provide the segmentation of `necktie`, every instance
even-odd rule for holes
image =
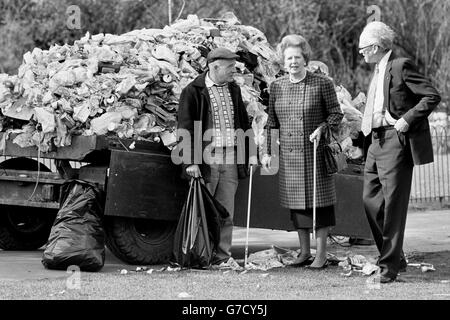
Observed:
[[[375,99],[376,93],[379,69],[377,64],[375,68],[374,74],[370,84],[367,98],[365,110],[364,115],[362,121],[361,130],[365,136],[369,135],[372,129],[372,122],[374,106]]]

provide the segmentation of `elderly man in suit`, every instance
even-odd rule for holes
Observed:
[[[395,57],[392,50],[395,33],[390,27],[381,22],[371,22],[364,29],[360,36],[359,47],[366,63],[375,64],[375,69],[368,92],[367,101],[362,123],[362,132],[371,139],[365,162],[363,200],[366,213],[380,256],[378,262],[381,271],[379,276],[381,283],[393,282],[401,269],[406,269],[406,263],[402,249],[411,185],[413,166],[433,162],[433,152],[428,117],[440,101],[440,96],[429,80],[419,73],[413,62],[407,58]]]

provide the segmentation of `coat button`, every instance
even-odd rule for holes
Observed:
[[[291,148],[290,147],[289,152],[293,152],[293,149]]]
[[[300,132],[299,135],[302,136],[303,136],[303,132]]]
[[[290,133],[289,131],[288,136],[290,136],[291,138],[292,134],[291,131]]]
[[[298,117],[300,121],[301,120],[304,118],[301,116]]]

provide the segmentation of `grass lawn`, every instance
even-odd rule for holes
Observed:
[[[311,271],[304,268],[280,268],[267,271],[249,271],[243,274],[239,272],[231,271],[188,270],[177,272],[155,272],[151,274],[131,272],[122,276],[119,271],[108,273],[81,273],[80,289],[70,290],[66,288],[67,278],[20,281],[3,281],[0,285],[0,299],[77,299],[123,300],[136,299],[157,300],[161,299],[172,300],[305,300],[313,299],[338,300],[354,299],[359,300],[386,299],[417,299],[450,300],[450,251],[431,253],[422,253],[410,257],[410,262],[425,262],[433,264],[437,268],[435,272],[422,273],[419,269],[409,267],[407,273],[401,275],[398,282],[379,286],[367,283],[368,277],[357,275],[346,277],[342,275],[342,269],[335,265],[321,271]],[[188,293],[188,298],[180,298],[179,293]]]

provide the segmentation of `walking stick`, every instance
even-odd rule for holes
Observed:
[[[247,218],[246,235],[245,251],[244,268],[248,267],[247,266],[248,248],[249,233],[250,215],[251,202],[252,184],[253,169],[253,165],[251,163],[250,168],[250,176],[249,183],[248,202]]]
[[[316,198],[317,196],[316,191],[317,185],[316,187],[317,181],[317,154],[317,140],[315,137],[314,142],[314,152],[313,156],[314,160],[313,165],[313,239],[316,239]]]

